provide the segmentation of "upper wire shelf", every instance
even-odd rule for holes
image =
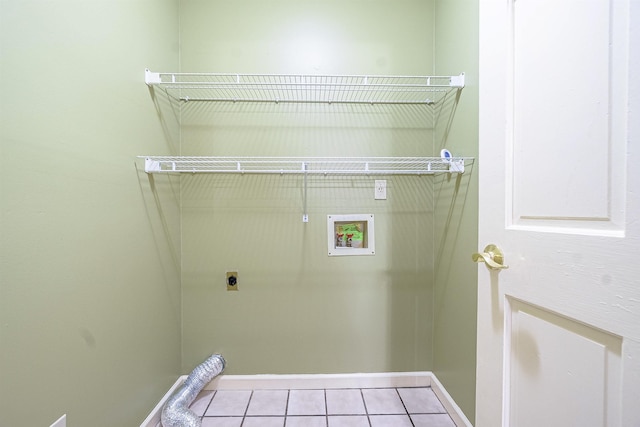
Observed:
[[[159,87],[174,99],[181,101],[277,102],[308,103],[393,104],[435,104],[441,100],[449,93],[464,88],[464,73],[457,76],[390,76],[334,75],[248,74],[196,73],[165,73],[155,72],[145,69],[145,83],[151,87]]]
[[[460,157],[445,158],[437,157],[378,157],[326,158],[278,157],[180,157],[158,156],[139,156],[145,159],[145,172],[150,173],[225,173],[248,174],[300,174],[331,175],[429,175],[437,173],[464,173],[465,165],[473,164],[474,158]]]

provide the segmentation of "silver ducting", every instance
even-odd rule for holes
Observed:
[[[199,365],[191,372],[184,383],[169,399],[164,406],[161,415],[162,427],[201,427],[201,418],[188,408],[203,388],[216,376],[224,370],[226,362],[222,356],[218,354],[214,354]]]

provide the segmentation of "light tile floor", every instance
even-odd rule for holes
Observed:
[[[191,410],[203,417],[202,427],[452,427],[456,426],[430,387],[412,387],[407,388],[337,389],[301,390],[233,390],[202,391],[191,406]]]

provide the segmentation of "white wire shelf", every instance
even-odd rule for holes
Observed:
[[[199,73],[166,73],[154,72],[145,69],[145,81],[148,86],[160,88],[173,98],[180,101],[274,102],[315,103],[388,104],[435,104],[445,98],[448,93],[462,89],[464,85],[464,73],[457,76],[380,76],[344,75],[296,75]]]
[[[209,173],[240,174],[293,174],[316,175],[429,175],[439,173],[464,173],[465,166],[473,163],[474,159],[466,157],[454,157],[447,159],[436,157],[388,157],[316,158],[288,157],[178,157],[156,156],[139,156],[145,159],[145,173]]]

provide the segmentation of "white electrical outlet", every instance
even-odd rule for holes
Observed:
[[[377,200],[386,200],[387,198],[387,188],[386,184],[387,184],[386,180],[375,180],[375,191],[374,198]]]

